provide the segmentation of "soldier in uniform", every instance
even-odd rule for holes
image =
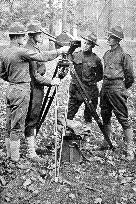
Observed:
[[[28,109],[30,96],[30,82],[31,80],[29,70],[29,63],[32,61],[37,61],[42,62],[50,60],[56,58],[58,55],[63,53],[66,48],[62,49],[49,51],[45,51],[42,55],[38,52],[21,47],[24,43],[24,39],[26,31],[24,26],[18,22],[14,22],[9,29],[10,46],[8,47],[2,52],[2,56],[0,70],[0,77],[6,81],[9,82],[9,86],[7,90],[6,96],[7,106],[7,133],[5,143],[7,150],[7,156],[12,158],[11,159],[16,162],[20,160],[20,152],[19,154],[20,147],[20,138],[24,132],[25,126],[25,121]],[[31,148],[31,146],[28,147]]]
[[[109,30],[108,43],[111,48],[111,49],[107,51],[104,55],[104,74],[103,83],[101,91],[101,100],[100,98],[101,114],[105,130],[109,136],[110,137],[111,128],[111,124],[110,119],[111,121],[112,111],[113,111],[116,117],[121,125],[123,129],[124,135],[127,142],[127,159],[131,160],[135,157],[134,156],[133,131],[132,130],[128,117],[127,98],[126,89],[130,88],[134,81],[133,68],[133,64],[131,56],[125,53],[121,47],[119,43],[124,37],[124,35],[121,27],[117,26]],[[108,147],[105,141],[103,141],[101,148],[104,149],[108,148]]]
[[[74,64],[75,71],[76,71],[88,95],[91,100],[95,110],[96,110],[98,102],[98,98],[99,92],[97,85],[97,82],[101,81],[103,76],[103,67],[100,59],[96,54],[92,52],[92,50],[97,44],[97,38],[95,34],[92,33],[86,37],[83,50],[82,50],[78,52],[74,52],[72,55],[72,60]],[[70,86],[70,96],[68,106],[68,113],[67,118],[72,121],[79,108],[84,101],[78,90],[76,86],[76,82],[74,77],[72,77],[72,80]],[[91,123],[92,121],[92,114],[86,104],[85,103],[84,118],[86,123]]]
[[[42,159],[36,154],[35,147],[35,137],[34,137],[36,130],[36,126],[39,118],[43,100],[44,94],[44,86],[50,86],[54,84],[55,80],[56,79],[52,80],[44,76],[46,72],[46,70],[45,63],[41,62],[34,61],[30,61],[29,64],[30,73],[31,79],[31,84],[30,82],[31,87],[31,91],[29,107],[27,116],[26,121],[25,136],[27,140],[29,149],[28,153],[29,151],[28,157],[36,161],[36,160],[40,161]],[[38,43],[42,43],[42,28],[39,21],[35,22],[32,22],[28,24],[27,29],[28,36],[28,40],[25,47],[30,50],[40,53],[40,49],[38,45]]]

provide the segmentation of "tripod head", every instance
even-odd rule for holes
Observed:
[[[70,64],[68,58],[67,60],[67,55],[63,54],[62,57],[62,59],[59,59],[58,64],[57,62],[58,73],[58,77],[61,79],[63,79],[67,74],[69,70],[69,66]]]

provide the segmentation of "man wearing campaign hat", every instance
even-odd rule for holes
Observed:
[[[127,142],[127,159],[131,161],[134,157],[134,152],[133,133],[128,117],[127,98],[126,89],[130,88],[134,82],[133,65],[132,59],[130,55],[126,54],[120,45],[120,41],[124,38],[123,29],[119,26],[117,26],[113,28],[108,32],[108,43],[111,48],[111,49],[107,51],[104,55],[103,60],[104,58],[104,76],[102,88],[101,93],[101,98],[100,102],[101,108],[101,115],[102,117],[105,130],[109,136],[110,138],[111,128],[111,124],[110,119],[111,121],[112,111],[113,111],[116,117],[121,125],[123,129],[124,135]],[[106,142],[105,141],[101,147],[103,149],[107,148]]]
[[[19,22],[15,22],[10,26],[9,30],[10,46],[4,49],[1,55],[0,78],[8,82],[8,87],[6,95],[7,114],[6,133],[5,143],[7,152],[7,157],[10,158],[14,162],[18,162],[20,158],[20,139],[24,133],[25,127],[25,121],[29,105],[30,97],[30,84],[31,80],[30,73],[30,68],[29,64],[33,61],[41,62],[45,62],[49,60],[58,56],[58,54],[62,54],[65,50],[64,48],[56,50],[48,51],[44,51],[42,54],[37,51],[30,50],[23,47],[25,40],[26,28]],[[30,150],[30,148],[32,149],[30,145],[28,145]],[[55,84],[54,82],[50,83]]]
[[[85,40],[83,49],[77,52],[75,51],[72,55],[74,67],[88,95],[91,100],[95,110],[96,110],[98,102],[98,97],[99,93],[98,89],[97,84],[101,79],[102,81],[103,73],[103,67],[100,59],[96,54],[92,52],[92,49],[96,46],[98,46],[97,42],[97,38],[95,34],[93,33],[92,33],[86,37],[83,37],[84,41]],[[79,108],[84,101],[84,100],[78,91],[78,89],[76,86],[76,79],[72,75],[72,80],[70,86],[70,96],[68,106],[68,113],[67,118],[72,121]],[[85,123],[91,123],[92,121],[92,114],[88,108],[86,104],[85,105],[84,115]]]
[[[35,161],[38,161],[43,160],[36,154],[35,145],[35,138],[36,126],[39,118],[43,100],[44,94],[44,86],[50,86],[55,84],[53,83],[57,83],[57,80],[60,81],[57,77],[52,80],[44,76],[46,72],[45,62],[44,64],[43,62],[31,61],[29,64],[30,73],[31,79],[31,90],[29,107],[27,116],[26,121],[25,136],[27,140],[28,146],[28,154],[27,156],[31,159]],[[43,39],[43,29],[39,21],[31,21],[27,26],[28,40],[25,47],[30,50],[35,51],[39,53],[41,53],[40,49],[38,45],[40,43],[42,43]],[[57,57],[56,55],[52,55],[50,59],[51,60],[55,59]]]

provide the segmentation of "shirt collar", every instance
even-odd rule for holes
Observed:
[[[111,49],[110,48],[110,52],[113,52],[121,48],[120,45],[117,45],[117,46]]]

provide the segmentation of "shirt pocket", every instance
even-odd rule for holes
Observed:
[[[75,56],[73,60],[74,63],[77,64],[82,64],[83,60],[82,61],[82,56],[81,55],[79,56]]]
[[[114,57],[114,58],[110,65],[110,69],[113,69],[118,70],[122,63],[121,61],[121,57],[119,56],[118,56]]]
[[[97,69],[96,63],[91,62],[89,61],[90,62],[85,62],[83,65],[83,76],[85,76],[89,77],[90,75],[90,77],[95,75],[96,73],[96,67]]]

